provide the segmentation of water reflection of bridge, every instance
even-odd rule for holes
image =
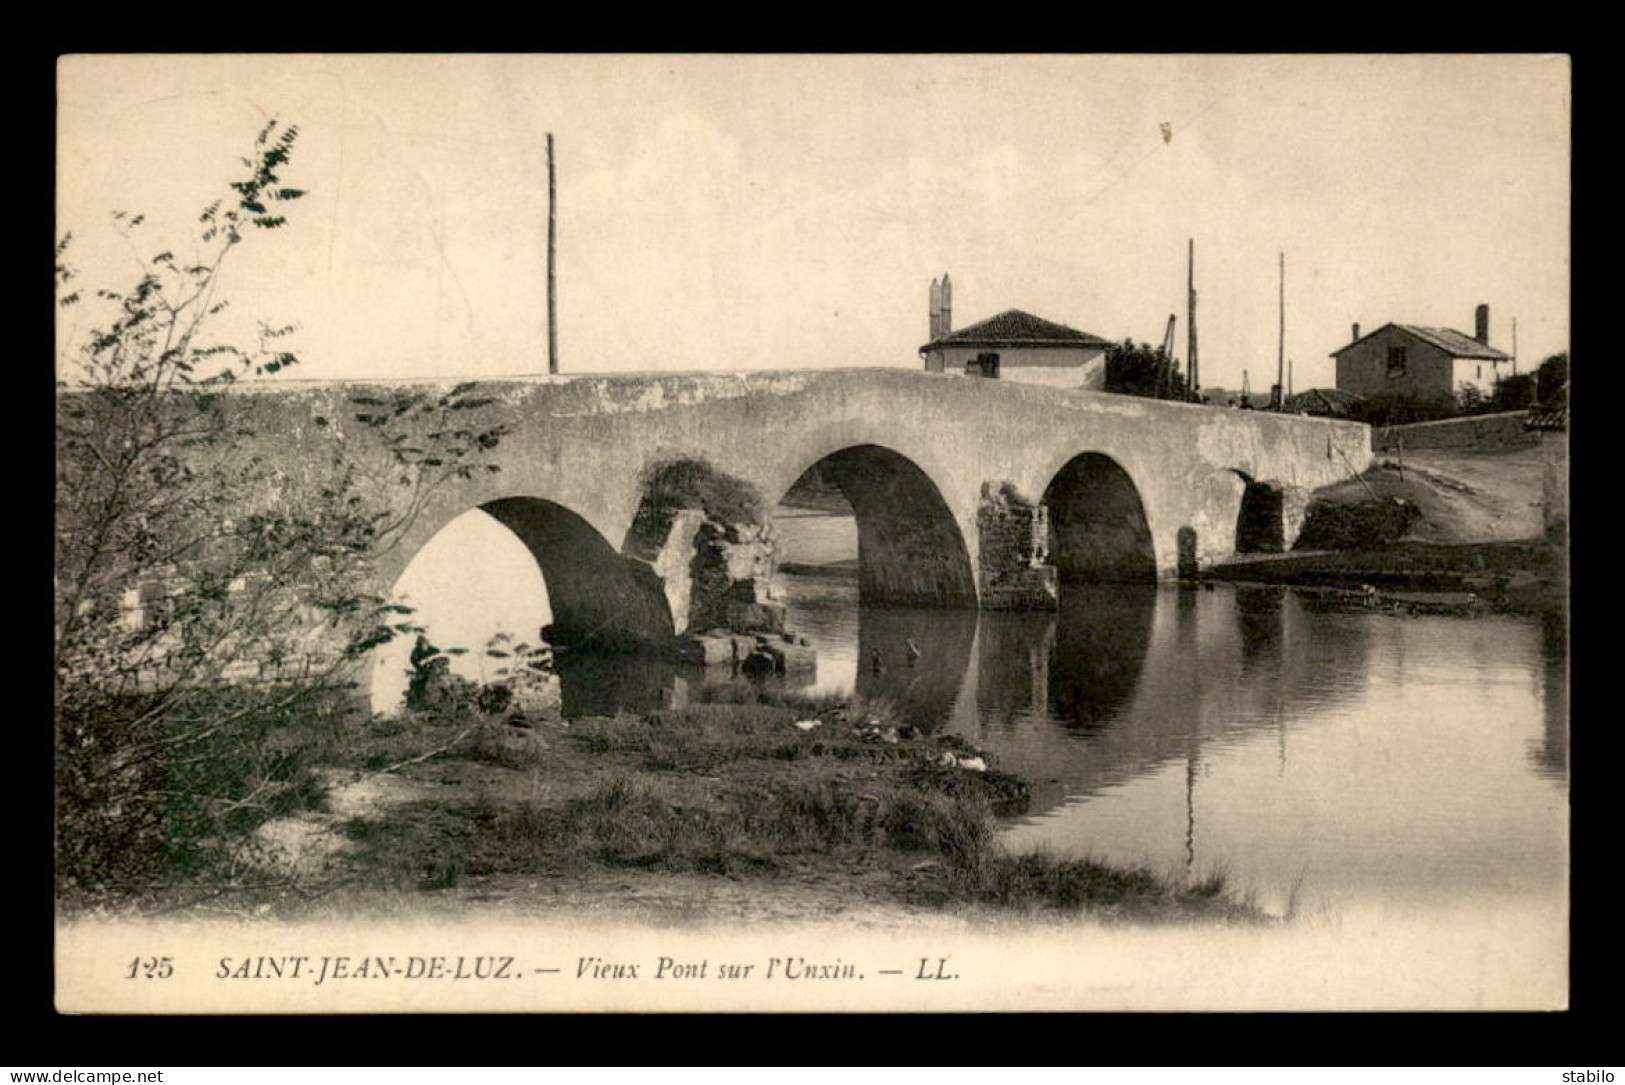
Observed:
[[[1194,765],[1204,749],[1268,728],[1279,732],[1283,759],[1289,754],[1288,729],[1317,711],[1355,696],[1363,684],[1370,623],[1306,596],[1275,588],[1222,587],[1212,591],[1137,585],[1070,586],[1058,613],[1007,614],[933,609],[857,608],[855,597],[829,601],[855,610],[855,691],[867,698],[889,701],[919,724],[964,736],[994,751],[1002,767],[1032,782],[1034,814],[1185,760]],[[567,716],[648,710],[681,702],[703,683],[728,680],[728,676],[637,657],[572,656],[559,657]]]
[[[874,673],[859,666],[858,692],[895,701],[913,716],[994,749],[1002,766],[1033,784],[1033,813],[1154,771],[1171,761],[1198,758],[1203,747],[1266,728],[1280,731],[1284,759],[1288,725],[1357,693],[1363,679],[1368,628],[1348,615],[1315,606],[1314,599],[1269,588],[1204,591],[1117,586],[1069,589],[1059,615],[1020,615],[863,612],[860,618],[860,662],[911,637],[923,648],[919,667]]]

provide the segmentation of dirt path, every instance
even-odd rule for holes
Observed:
[[[354,850],[344,832],[345,824],[356,819],[375,820],[384,817],[392,807],[426,798],[442,790],[433,784],[386,772],[360,773],[333,768],[316,769],[326,788],[326,810],[273,819],[261,825],[254,835],[260,847],[260,863],[270,870],[312,880],[324,874]]]
[[[1383,454],[1365,474],[1317,491],[1315,499],[1333,505],[1360,505],[1397,498],[1414,505],[1422,514],[1401,541],[1454,545],[1533,540],[1543,535],[1543,478],[1548,460],[1558,453],[1544,445],[1489,452],[1425,450],[1405,453],[1402,467],[1397,455]]]
[[[1542,534],[1542,478],[1549,453],[1540,446],[1500,453],[1429,451],[1412,452],[1405,456],[1406,478],[1426,487],[1432,508],[1423,506],[1428,524],[1416,537],[1422,541],[1457,543],[1513,541],[1538,537]]]

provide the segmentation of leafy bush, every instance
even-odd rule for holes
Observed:
[[[645,500],[651,507],[673,509],[702,509],[711,520],[727,524],[759,524],[765,522],[766,510],[762,495],[750,484],[718,470],[705,460],[696,458],[678,458],[653,465],[645,471],[643,481]]]
[[[1537,399],[1543,406],[1555,406],[1566,395],[1569,373],[1569,357],[1566,351],[1549,357],[1543,361],[1536,371]]]
[[[1495,411],[1513,411],[1527,409],[1535,404],[1537,381],[1535,375],[1526,373],[1510,375],[1497,382],[1493,399]]]
[[[321,808],[325,791],[313,771],[354,726],[355,702],[347,690],[301,691],[295,724],[280,723],[265,714],[243,711],[252,695],[226,688],[190,701],[192,716],[167,706],[158,694],[134,694],[57,722],[56,786],[58,815],[57,866],[59,893],[64,904],[159,901],[183,904],[265,884],[267,878],[258,865],[254,831],[270,819]]]
[[[289,345],[297,325],[262,325],[258,344],[246,347],[210,340],[211,319],[228,305],[218,290],[229,258],[248,238],[286,224],[284,208],[306,193],[283,182],[299,133],[271,121],[258,133],[243,176],[200,213],[195,263],[166,248],[147,262],[129,287],[82,292],[70,262],[71,234],[55,246],[58,306],[97,310],[87,337],[64,334],[59,351],[56,413],[55,690],[60,886],[115,895],[207,878],[224,887],[252,876],[246,854],[253,826],[309,789],[272,745],[344,690],[349,670],[375,646],[412,627],[408,611],[369,591],[377,557],[404,536],[429,496],[442,486],[497,467],[484,461],[504,430],[472,421],[483,403],[466,384],[441,395],[417,390],[356,399],[360,432],[312,446],[294,471],[261,455],[253,438],[264,424],[263,401],[227,392],[240,377],[279,373],[300,361]],[[119,213],[115,227],[133,242],[145,216]],[[329,430],[332,420],[316,416],[315,431]]]
[[[1463,416],[1490,413],[1497,409],[1493,398],[1487,395],[1474,384],[1464,382],[1457,388],[1456,399],[1456,413]]]
[[[1110,392],[1153,398],[1185,401],[1191,399],[1184,375],[1178,371],[1173,362],[1163,350],[1143,343],[1137,346],[1129,339],[1120,344],[1114,344],[1106,353],[1105,388]]]
[[[1420,517],[1420,510],[1412,503],[1399,498],[1390,498],[1382,501],[1363,501],[1352,503],[1336,503],[1318,500],[1310,504],[1295,550],[1315,549],[1368,551],[1385,549],[1403,537]]]

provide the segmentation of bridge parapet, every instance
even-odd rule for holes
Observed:
[[[773,503],[812,465],[831,459],[859,516],[865,598],[875,602],[993,604],[981,576],[983,529],[977,515],[985,487],[1007,486],[1039,499],[1080,456],[1090,455],[1122,472],[1143,520],[1143,540],[1129,501],[1083,491],[1049,527],[1057,540],[1077,539],[1091,517],[1117,518],[1092,536],[1146,547],[1145,564],[1157,577],[1177,574],[1182,545],[1204,562],[1233,552],[1242,501],[1250,483],[1267,483],[1283,490],[1283,545],[1291,545],[1302,495],[1366,467],[1370,460],[1369,429],[1355,423],[1155,401],[1089,391],[1051,389],[895,368],[536,376],[480,382],[491,415],[510,429],[496,457],[503,471],[445,487],[429,501],[401,545],[379,564],[379,577],[391,584],[419,548],[440,528],[466,510],[528,498],[567,509],[614,551],[623,552],[640,502],[640,477],[649,464],[684,456],[705,459],[719,470],[753,484]],[[345,440],[358,428],[349,398],[373,390],[450,387],[453,382],[286,382],[243,389],[263,399],[262,452],[287,460],[292,471],[324,441]]]

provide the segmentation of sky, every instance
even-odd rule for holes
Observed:
[[[1286,348],[1296,389],[1335,383],[1330,352],[1350,342],[1350,324],[1417,323],[1472,331],[1475,305],[1491,306],[1491,344],[1511,351],[1515,316],[1520,369],[1568,347],[1570,68],[1567,58],[1536,56],[633,56],[191,56],[65,57],[58,67],[58,233],[74,232],[73,259],[86,285],[124,285],[151,254],[194,244],[198,212],[224,190],[266,119],[299,125],[301,137],[283,180],[310,193],[289,207],[289,225],[234,252],[220,289],[233,305],[215,331],[226,339],[265,322],[298,322],[299,378],[490,377],[547,371],[545,134],[556,136],[558,333],[563,373],[921,365],[930,279],[952,274],[956,329],[1014,307],[1114,340],[1161,341],[1168,315],[1178,313],[1177,354],[1184,356],[1187,239],[1194,239],[1203,385],[1267,389],[1277,366],[1279,254],[1286,254]],[[96,312],[77,306],[60,317],[61,342],[80,342]],[[125,240],[109,227],[113,210],[146,213],[143,237]]]

